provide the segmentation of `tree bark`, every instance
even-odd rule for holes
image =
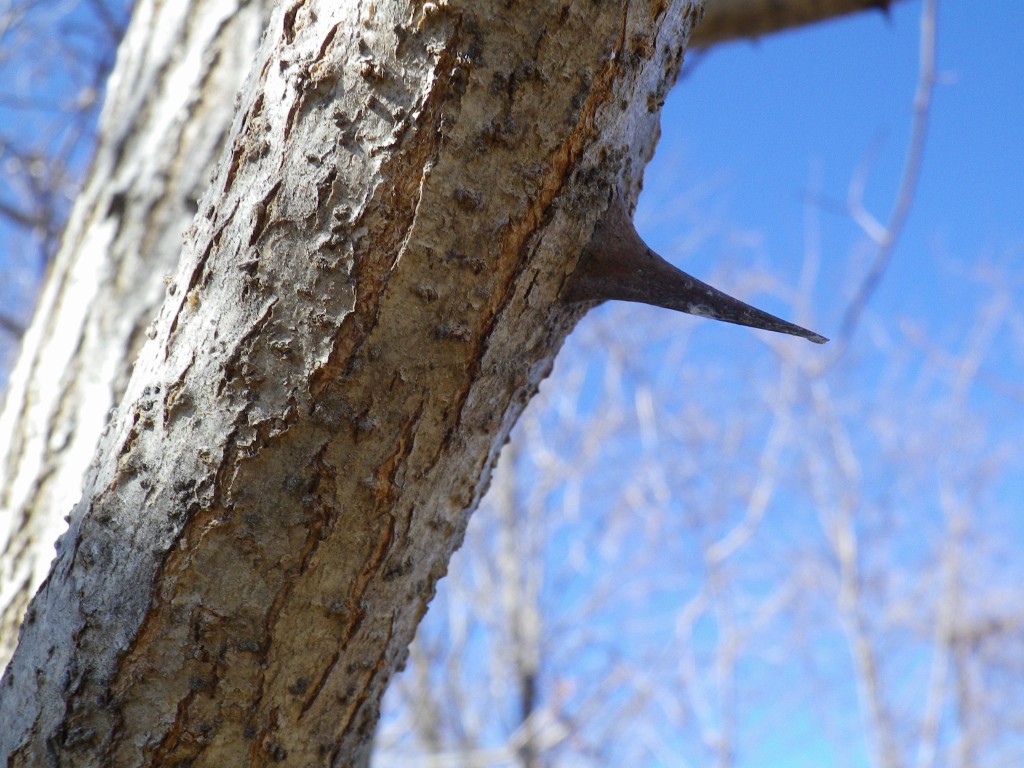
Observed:
[[[151,762],[192,755],[200,763],[231,764],[240,712],[265,696],[240,737],[257,762],[295,754],[277,736],[364,758],[377,700],[482,489],[498,447],[576,316],[555,306],[554,297],[614,184],[632,201],[655,140],[657,111],[680,63],[683,37],[695,17],[682,0],[627,10],[593,9],[593,19],[553,7],[526,23],[523,12],[451,2],[382,4],[361,20],[338,18],[330,41],[321,18],[338,16],[314,3],[289,3],[261,57],[265,70],[249,85],[246,112],[177,276],[152,345],[88,482],[55,572],[29,617],[21,659],[0,690],[0,754],[32,764],[48,740],[54,761],[91,764],[98,759]],[[181,239],[229,130],[236,90],[255,53],[270,4],[251,0],[140,0],[109,90],[95,159],[10,382],[0,425],[0,663],[5,664],[29,599],[46,574],[65,513],[76,503],[110,408],[122,399],[134,359],[178,260]],[[762,0],[715,0],[693,39],[703,45],[868,7],[879,2],[778,3],[764,16]],[[305,662],[279,659],[310,622]],[[203,581],[202,563],[224,576],[220,591]],[[289,696],[281,693],[285,672],[296,674]],[[342,711],[352,715],[340,734],[332,727]],[[316,704],[345,688],[342,704]],[[278,704],[301,698],[298,714]],[[116,551],[117,570],[103,560]]]
[[[173,3],[139,0],[109,83],[95,155],[86,184],[79,195],[10,380],[0,421],[0,669],[13,651],[24,610],[49,569],[55,540],[66,528],[65,516],[81,497],[84,478],[112,408],[121,400],[134,359],[165,294],[162,277],[175,271],[181,249],[181,235],[191,223],[234,115],[234,100],[255,55],[269,12],[269,3],[250,0],[183,0]]]
[[[703,48],[738,39],[755,39],[774,33],[866,10],[876,10],[887,12],[891,5],[899,0],[709,0],[703,20],[694,31],[689,46]]]
[[[141,341],[163,295],[162,277],[174,271],[180,252],[180,233],[188,227],[233,115],[233,99],[255,53],[268,11],[266,2],[187,0],[169,5],[139,0],[118,68],[108,88],[108,102],[100,129],[96,158],[43,291],[0,412],[0,667],[5,666],[13,650],[24,609],[48,570],[57,536],[66,528],[66,515],[81,495],[82,483],[110,411],[120,400]],[[694,32],[691,43],[706,46],[731,39],[762,35],[786,26],[880,5],[869,0],[807,3],[803,0],[716,0]]]
[[[556,296],[615,188],[633,201],[656,140],[658,110],[681,65],[685,40],[700,11],[686,0],[572,6],[467,2],[345,4],[294,0],[276,11],[222,157],[155,322],[45,584],[28,609],[19,645],[0,686],[0,755],[11,764],[365,764],[380,697],[487,482],[498,450],[580,311],[563,309]]]

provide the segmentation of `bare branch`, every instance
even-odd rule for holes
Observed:
[[[24,325],[7,315],[0,312],[0,329],[11,336],[20,339],[23,335],[25,331]]]
[[[849,206],[854,219],[878,246],[870,268],[858,287],[844,315],[834,356],[838,358],[843,354],[858,325],[864,310],[884,276],[913,203],[921,168],[926,140],[930,107],[936,79],[936,28],[937,0],[926,0],[922,9],[921,19],[919,76],[914,102],[914,113],[908,150],[897,196],[887,224],[881,228],[877,221],[864,210],[860,194],[864,185],[858,176],[851,185]]]
[[[703,48],[739,39],[756,39],[766,35],[862,11],[877,10],[887,13],[894,0],[709,0],[702,23],[695,29],[690,41],[690,47]]]

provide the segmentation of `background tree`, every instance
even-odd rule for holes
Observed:
[[[249,68],[271,7],[263,2],[216,2],[138,5],[108,96],[91,169],[37,305],[17,366],[11,373],[0,422],[0,495],[4,525],[0,531],[3,555],[0,559],[0,658],[6,664],[14,645],[24,609],[49,569],[54,542],[66,526],[65,516],[81,497],[82,484],[111,411],[121,399],[136,356],[167,289],[164,280],[177,266],[182,234],[190,224],[234,113],[234,98]],[[22,11],[30,31],[52,22],[52,10],[31,4]],[[101,17],[124,15],[126,7],[99,5]],[[71,20],[95,4],[85,3],[64,11]],[[67,99],[85,103],[74,91]],[[60,217],[61,210],[53,209],[47,218]],[[46,239],[34,246],[45,253]],[[66,64],[73,50],[59,60]]]

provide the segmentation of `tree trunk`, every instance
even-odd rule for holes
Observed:
[[[63,764],[357,764],[366,762],[379,700],[487,482],[489,469],[514,422],[579,313],[559,306],[557,294],[615,187],[632,200],[656,140],[658,109],[681,64],[685,40],[699,13],[686,0],[571,6],[469,2],[343,4],[295,0],[276,11],[214,178],[130,381],[46,582],[28,609],[19,644],[0,689],[0,754],[12,765]],[[126,201],[113,186],[95,214],[117,214]]]
[[[30,610],[19,655],[0,688],[0,753],[14,764],[157,763],[189,758],[200,764],[257,764],[271,760],[342,764],[365,758],[377,702],[484,487],[495,454],[576,316],[554,300],[614,185],[631,201],[656,137],[658,108],[679,67],[695,3],[650,1],[633,8],[510,10],[497,2],[370,3],[359,19],[326,3],[289,2],[278,13],[229,136],[235,94],[255,53],[270,4],[253,0],[140,0],[108,91],[96,157],[12,376],[0,424],[0,666],[6,661],[28,600],[47,572],[64,514],[81,498],[49,583]],[[742,4],[753,19],[762,0],[715,0],[700,43],[759,33],[734,12]],[[181,239],[225,141],[226,152],[158,321],[147,330],[178,260]],[[111,407],[122,400],[135,354],[147,335],[153,336],[81,496],[82,483]],[[724,12],[733,32],[712,34]],[[846,2],[828,8],[877,6],[872,2]]]
[[[271,3],[248,0],[183,0],[173,3],[139,0],[108,87],[96,152],[86,185],[80,193],[10,380],[0,421],[0,668],[5,666],[14,648],[25,607],[49,570],[55,540],[66,528],[65,517],[82,495],[83,481],[112,408],[121,400],[134,359],[164,296],[163,276],[174,272],[181,250],[181,236],[194,218],[198,198],[205,189],[234,113],[234,100],[258,48]]]

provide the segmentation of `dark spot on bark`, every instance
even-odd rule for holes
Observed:
[[[469,341],[471,335],[469,330],[466,326],[459,324],[444,324],[437,327],[435,331],[435,335],[437,339],[442,340]]]
[[[126,205],[126,194],[123,190],[115,193],[111,196],[107,211],[107,217],[112,218],[116,217],[119,218],[123,215]]]
[[[478,210],[482,205],[482,198],[480,194],[476,192],[462,188],[457,188],[453,194],[453,198],[459,206],[468,211]]]
[[[283,30],[286,41],[290,44],[294,41],[295,35],[295,21],[298,11],[302,4],[297,3],[285,13],[283,21]]]
[[[288,753],[281,745],[272,743],[267,746],[267,752],[272,760],[275,762],[282,762],[287,759]]]

